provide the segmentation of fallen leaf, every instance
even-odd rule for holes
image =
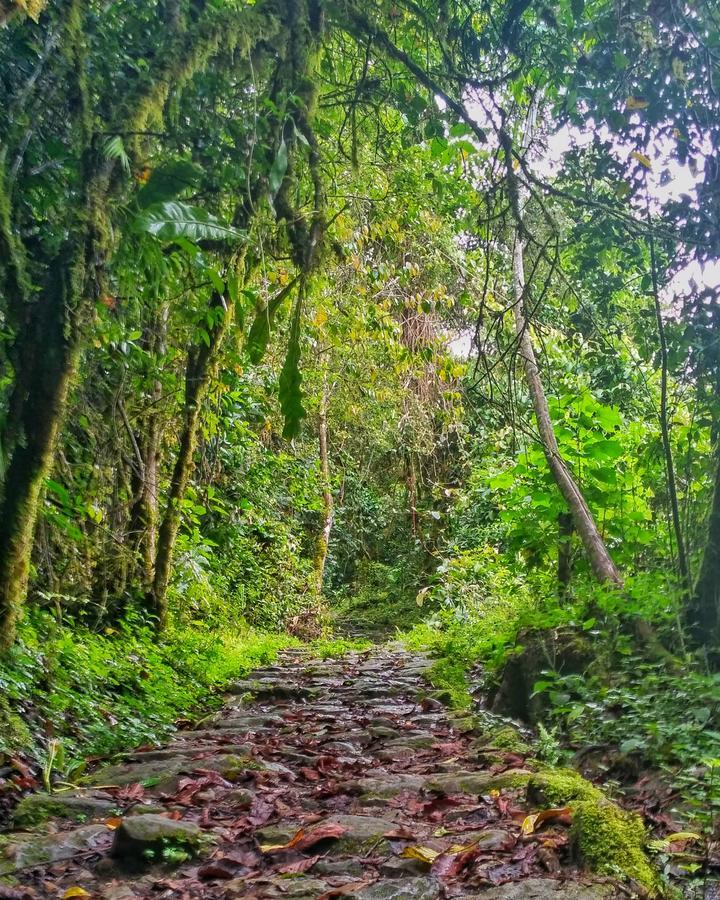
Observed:
[[[231,879],[237,874],[238,864],[232,860],[225,858],[221,858],[211,861],[199,867],[197,873],[199,878],[206,879]]]
[[[122,817],[110,817],[103,822],[108,828],[115,829],[122,823]]]
[[[329,823],[307,830],[301,828],[288,843],[279,845],[261,845],[261,850],[265,853],[269,853],[278,850],[284,850],[291,849],[302,850],[307,849],[322,840],[340,838],[347,830],[345,827],[337,823]]]
[[[440,855],[439,852],[428,847],[420,846],[411,846],[404,849],[400,855],[401,858],[414,859],[425,863],[431,865],[436,858]]]
[[[414,839],[416,835],[408,826],[401,826],[385,833],[384,833],[383,837],[390,839],[403,840],[410,840]]]
[[[277,868],[276,871],[281,874],[301,874],[306,872],[314,866],[321,857],[319,854],[314,856],[304,858],[292,863],[285,864]]]
[[[521,834],[526,835],[532,834],[540,824],[551,819],[555,819],[570,816],[572,811],[568,807],[550,809],[537,813],[526,816],[521,826]]]
[[[431,871],[437,877],[441,879],[448,879],[457,877],[464,869],[480,855],[480,846],[476,844],[468,847],[461,852],[456,853],[448,852],[439,855],[433,863]]]
[[[90,897],[91,895],[88,891],[83,888],[79,886],[72,886],[65,891],[62,896],[63,900],[70,900],[70,898],[77,898]]]
[[[145,787],[140,783],[135,783],[133,784],[126,785],[117,790],[116,799],[123,802],[129,802],[138,800],[143,798],[145,793]],[[113,786],[108,786],[112,789]]]

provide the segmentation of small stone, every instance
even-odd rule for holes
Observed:
[[[426,776],[407,774],[389,774],[384,776],[361,778],[349,783],[346,787],[347,793],[357,793],[366,798],[371,797],[385,799],[395,796],[405,791],[419,791],[426,785]]]
[[[168,844],[188,848],[197,848],[201,841],[202,832],[198,826],[193,823],[174,820],[158,815],[149,814],[141,816],[135,816],[124,819],[115,831],[114,841],[111,850],[111,857],[130,862],[143,862],[147,851],[160,853]]]
[[[318,860],[312,870],[322,875],[337,875],[355,877],[359,878],[366,874],[367,868],[359,860],[345,859],[326,859]]]
[[[424,875],[428,869],[427,865],[419,860],[411,859],[406,859],[397,857],[393,857],[380,864],[379,869],[380,874],[389,877],[404,877],[408,875]]]

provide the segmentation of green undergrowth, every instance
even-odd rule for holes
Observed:
[[[217,689],[257,667],[272,662],[281,648],[295,642],[289,637],[257,632],[249,628],[217,633],[203,633],[194,629],[172,630],[159,639],[151,629],[138,623],[121,625],[99,634],[75,623],[60,627],[48,617],[24,623],[17,643],[0,664],[0,754],[8,755],[22,751],[42,761],[52,749],[53,756],[67,760],[83,755],[104,754],[158,740],[170,732],[176,720],[221,703]]]
[[[364,639],[336,638],[323,638],[312,642],[309,646],[309,651],[312,656],[322,659],[340,658],[354,652],[362,652],[368,650],[373,647],[372,641]]]

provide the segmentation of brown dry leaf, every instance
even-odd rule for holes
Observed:
[[[111,817],[105,820],[104,823],[108,828],[115,829],[121,824],[123,820],[122,817],[116,816],[115,817]]]
[[[285,864],[277,868],[276,871],[281,874],[301,874],[306,872],[314,866],[322,856],[316,855],[314,856],[304,858],[292,863]]]
[[[284,850],[291,849],[302,850],[307,849],[322,840],[341,837],[347,830],[344,826],[336,823],[329,823],[309,829],[300,829],[288,843],[281,845],[261,845],[261,849],[264,853],[268,853],[278,850]]]
[[[233,860],[225,858],[218,858],[200,866],[197,872],[199,878],[204,879],[231,879],[237,874],[238,868],[238,864]]]
[[[415,838],[415,833],[407,826],[402,825],[397,828],[383,834],[383,837],[391,839],[402,840],[411,840]]]
[[[480,855],[480,848],[478,844],[474,844],[462,849],[458,852],[449,851],[439,855],[433,863],[432,868],[432,873],[437,877],[441,879],[448,879],[457,877],[466,867]]]

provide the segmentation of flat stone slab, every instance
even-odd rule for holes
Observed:
[[[110,798],[98,798],[88,794],[79,792],[51,794],[39,793],[25,796],[13,813],[13,824],[20,827],[37,824],[55,817],[64,818],[76,821],[84,821],[88,819],[105,818],[117,809],[117,802]]]
[[[540,878],[528,878],[523,880],[484,890],[481,895],[484,900],[600,900],[618,895],[615,887],[611,884]]]
[[[16,833],[6,837],[0,837],[0,875],[11,874],[17,870],[43,865],[71,858],[82,851],[95,850],[101,851],[107,848],[112,836],[112,831],[106,825],[92,824],[68,831],[44,835],[24,833]]]

